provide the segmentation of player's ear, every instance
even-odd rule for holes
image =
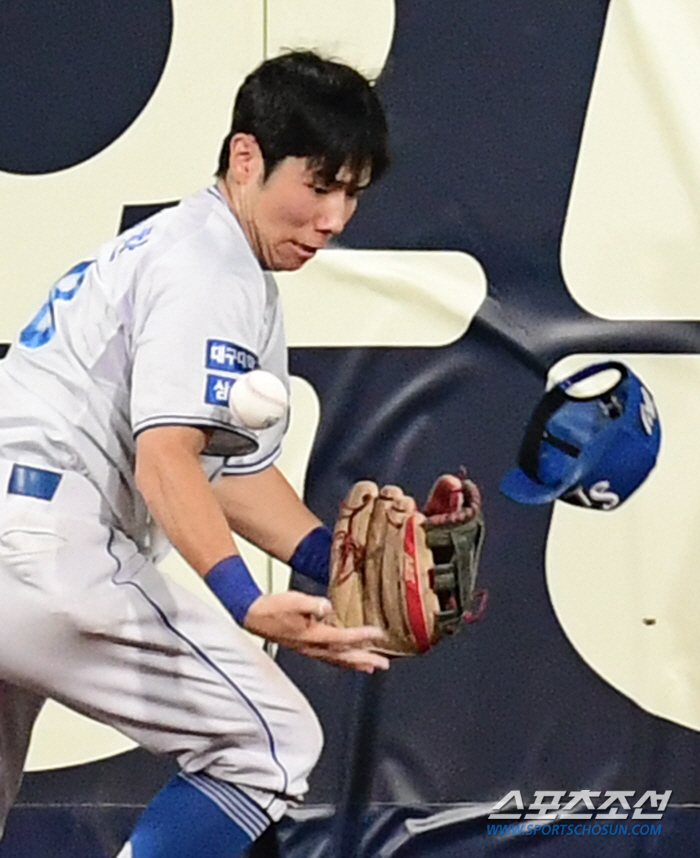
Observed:
[[[231,137],[229,155],[229,174],[236,184],[243,185],[247,184],[252,180],[256,180],[264,171],[264,163],[261,149],[255,137],[250,134],[239,132]]]

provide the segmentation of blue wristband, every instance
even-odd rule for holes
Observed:
[[[324,585],[328,584],[329,577],[330,557],[332,538],[332,532],[327,527],[320,525],[305,536],[300,542],[290,560],[289,565],[296,571]]]
[[[233,555],[223,559],[213,566],[204,577],[205,582],[238,623],[242,625],[250,606],[262,593],[252,578],[242,558],[238,555]]]

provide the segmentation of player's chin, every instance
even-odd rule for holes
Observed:
[[[269,270],[281,272],[285,271],[289,272],[298,270],[300,268],[304,265],[305,260],[299,260],[298,258],[286,257],[279,257],[267,266]]]
[[[279,267],[277,270],[286,271],[295,271],[301,268],[305,263],[304,261],[298,261],[294,262],[289,262],[289,263]]]

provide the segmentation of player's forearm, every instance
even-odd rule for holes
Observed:
[[[136,477],[137,485],[152,515],[184,558],[200,575],[204,575],[220,560],[237,552],[228,524],[198,459],[205,442],[204,434],[188,427],[157,427],[143,432],[137,437]]]
[[[231,529],[275,557],[285,562],[289,560],[302,539],[310,532],[321,525],[320,521],[303,502],[291,485],[276,467],[272,466],[253,474],[222,477],[213,489],[220,503]]]

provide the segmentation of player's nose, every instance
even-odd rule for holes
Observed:
[[[350,196],[343,190],[337,190],[326,195],[324,199],[317,223],[317,228],[324,233],[336,235],[342,232],[355,210],[356,206],[356,199]]]

